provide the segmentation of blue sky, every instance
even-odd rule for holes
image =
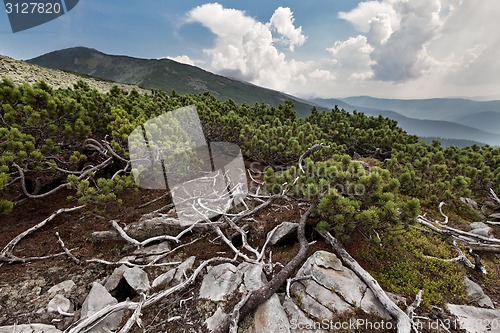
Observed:
[[[18,59],[27,59],[55,50],[77,46],[91,47],[109,54],[118,54],[144,58],[169,58],[195,65],[204,69],[303,97],[342,97],[354,95],[401,98],[417,98],[459,96],[485,96],[500,97],[500,63],[497,59],[500,52],[500,6],[493,0],[384,0],[374,1],[330,0],[258,1],[238,0],[211,2],[191,0],[80,0],[79,4],[64,16],[35,28],[12,34],[5,11],[0,11],[0,53]]]

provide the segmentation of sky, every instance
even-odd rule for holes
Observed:
[[[0,53],[16,59],[28,59],[56,50],[78,46],[90,47],[109,54],[151,59],[168,58],[196,66],[209,71],[301,97],[338,98],[363,95],[386,98],[481,97],[500,100],[500,7],[497,0],[393,0],[367,1],[341,0],[300,0],[286,1],[264,0],[226,0],[215,2],[188,0],[81,0],[76,7],[59,18],[34,28],[13,34],[5,10],[0,10]]]

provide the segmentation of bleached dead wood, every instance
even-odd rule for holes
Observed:
[[[250,296],[246,297],[247,301],[242,305],[239,311],[239,316],[240,320],[244,318],[248,315],[261,304],[267,300],[280,289],[293,273],[307,257],[308,243],[305,234],[305,225],[313,207],[309,207],[309,209],[301,216],[298,227],[297,234],[300,246],[298,253],[286,264],[284,268],[275,275],[270,281],[260,288],[250,293]],[[228,332],[231,322],[231,318],[227,318],[221,322],[214,332],[215,333],[224,333]]]
[[[500,239],[487,237],[464,231],[454,228],[440,224],[441,225],[437,225],[428,219],[423,216],[418,216],[417,221],[418,223],[423,225],[440,234],[454,237],[458,241],[462,242],[466,244],[473,244],[478,243],[484,246],[489,246],[489,244],[493,248],[500,246]]]
[[[327,146],[322,143],[318,143],[320,144],[316,144],[306,150],[299,158],[298,164],[299,168],[302,173],[305,173],[305,171],[303,167],[303,161],[305,157],[313,153],[314,152],[319,150],[323,148],[332,148],[329,146]]]
[[[410,333],[412,329],[412,322],[408,315],[397,306],[386,294],[375,279],[366,271],[360,266],[354,258],[350,256],[337,239],[332,236],[329,232],[323,231],[318,231],[332,246],[335,252],[344,265],[349,268],[368,286],[375,296],[388,312],[393,319],[397,321],[398,333]]]
[[[236,260],[222,257],[217,257],[215,258],[209,259],[201,263],[189,277],[183,282],[164,290],[149,296],[147,296],[145,300],[139,302],[125,301],[112,305],[106,307],[86,318],[82,319],[71,326],[64,331],[66,333],[77,333],[86,332],[95,325],[110,315],[119,311],[127,310],[134,311],[140,306],[145,309],[155,304],[161,300],[185,288],[194,283],[199,274],[209,265],[213,264],[215,262],[233,262]]]
[[[75,257],[65,245],[65,244],[61,238],[58,232],[55,233],[55,234],[58,239],[58,241],[61,246],[63,250],[66,254],[71,259],[77,264],[80,264],[80,260]]]
[[[440,223],[443,224],[447,224],[449,220],[449,217],[445,214],[444,213],[442,209],[442,208],[445,204],[445,202],[440,202],[439,206],[438,207],[440,214],[445,218],[443,222]]]
[[[498,204],[499,206],[500,204],[500,199],[494,191],[493,189],[490,189],[490,193],[493,198]]]
[[[23,232],[14,238],[4,247],[0,253],[0,261],[5,261],[12,262],[12,259],[16,260],[23,259],[17,257],[12,253],[16,245],[25,237],[29,235],[43,227],[55,218],[60,215],[64,213],[68,213],[76,211],[81,209],[85,207],[85,205],[75,207],[69,208],[63,208],[58,210],[50,216],[41,222]]]

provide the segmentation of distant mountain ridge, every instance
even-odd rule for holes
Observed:
[[[40,56],[26,61],[40,66],[85,74],[100,78],[124,83],[133,84],[149,89],[157,89],[167,91],[175,90],[179,94],[210,92],[221,100],[233,99],[236,103],[246,103],[252,105],[256,103],[267,103],[276,107],[287,100],[292,101],[299,116],[305,116],[309,114],[313,105],[300,99],[283,93],[214,74],[194,66],[184,64],[168,59],[142,59],[125,56],[109,55],[94,49],[82,47],[76,47],[52,52]]]
[[[79,73],[117,82],[137,85],[145,88],[169,91],[174,90],[180,94],[210,92],[221,100],[231,99],[238,103],[264,103],[276,106],[289,99],[294,103],[298,116],[303,117],[309,115],[312,107],[332,109],[335,105],[348,111],[358,110],[372,116],[381,116],[396,120],[403,129],[422,138],[428,137],[450,139],[446,142],[460,142],[465,144],[481,143],[500,146],[500,129],[495,132],[495,124],[498,124],[500,101],[492,101],[482,102],[456,98],[416,100],[383,99],[364,96],[351,97],[339,99],[317,99],[305,100],[279,92],[211,73],[197,67],[179,63],[168,59],[142,59],[125,56],[108,55],[97,50],[83,47],[77,47],[51,52],[27,61],[45,67]]]
[[[398,99],[385,99],[366,96],[357,96],[340,99],[343,101],[357,107],[367,107],[376,109],[393,111],[410,118],[420,119],[449,121],[468,126],[487,132],[496,134],[500,134],[500,100],[482,101],[477,101],[461,98],[449,98],[415,99],[406,100]]]
[[[363,106],[357,106],[344,102],[348,99],[321,99],[317,98],[310,101],[331,109],[336,105],[340,108],[350,111],[356,110],[372,116],[383,116],[398,121],[399,126],[409,133],[417,135],[422,138],[426,137],[441,138],[470,141],[470,144],[477,143],[490,144],[488,145],[500,146],[500,134],[496,134],[483,131],[474,127],[451,121],[422,119],[411,118],[403,115],[398,112],[390,110],[384,110]]]

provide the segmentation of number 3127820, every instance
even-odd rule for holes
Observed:
[[[58,14],[62,11],[61,6],[59,2],[51,3],[24,2],[16,3],[12,3],[8,2],[5,4],[7,15],[12,13],[17,14]]]

